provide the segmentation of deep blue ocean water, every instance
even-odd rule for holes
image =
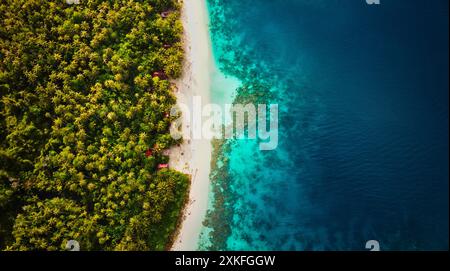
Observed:
[[[249,250],[364,250],[366,240],[379,240],[382,250],[435,250],[448,249],[449,130],[448,97],[449,93],[448,76],[448,0],[381,0],[381,5],[367,5],[364,0],[208,0],[212,39],[216,62],[222,73],[240,79],[243,88],[229,90],[241,97],[257,97],[280,105],[279,146],[275,151],[261,152],[255,140],[228,140],[219,153],[218,165],[211,174],[220,204],[211,206],[200,243],[200,249]]]

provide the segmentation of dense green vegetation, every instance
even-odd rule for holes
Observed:
[[[80,0],[80,5],[68,5],[65,0],[1,0],[0,8],[0,249],[13,250],[62,250],[69,239],[79,240],[82,250],[163,250],[170,244],[189,186],[188,176],[169,169],[158,170],[158,165],[169,161],[163,152],[175,143],[169,133],[171,121],[167,114],[175,101],[169,79],[180,76],[183,56],[181,40],[182,28],[179,16],[179,4],[174,0]],[[168,16],[160,14],[170,9]]]

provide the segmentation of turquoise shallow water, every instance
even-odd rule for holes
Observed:
[[[213,76],[212,96],[214,102],[222,103],[235,96],[237,101],[280,104],[279,145],[275,151],[261,152],[255,140],[229,140],[216,143],[213,163],[211,204],[199,244],[199,249],[232,250],[363,250],[367,240],[376,239],[384,250],[407,250],[448,249],[448,0],[414,1],[408,0],[384,1],[378,6],[367,6],[364,1],[313,0],[231,0],[225,1],[209,0],[210,29],[217,66],[221,71]]]

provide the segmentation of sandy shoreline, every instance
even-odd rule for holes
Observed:
[[[210,102],[210,75],[213,65],[213,60],[208,27],[208,15],[205,1],[201,0],[187,0],[183,1],[182,18],[184,29],[185,59],[183,77],[177,81],[178,90],[176,94],[178,104],[185,104],[192,110],[192,101],[194,96],[201,96],[203,105]],[[171,150],[170,159],[170,167],[192,176],[189,200],[184,211],[184,216],[177,236],[171,249],[184,251],[197,250],[197,244],[203,221],[207,211],[209,188],[209,179],[211,155],[212,148],[210,140],[203,139],[201,140],[186,140],[180,147],[176,147]],[[183,129],[184,139],[188,134],[192,134],[189,128],[183,120]],[[184,120],[186,116],[182,116]]]

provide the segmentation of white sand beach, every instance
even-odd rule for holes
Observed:
[[[170,167],[180,171],[191,175],[192,179],[189,198],[189,201],[184,211],[184,218],[171,250],[183,251],[196,250],[198,240],[208,205],[209,181],[211,154],[212,149],[210,140],[203,139],[201,140],[186,140],[180,147],[176,147],[171,150],[170,159]],[[203,105],[210,102],[210,76],[213,65],[213,59],[208,27],[208,16],[205,0],[185,0],[183,4],[182,19],[185,31],[184,36],[185,51],[186,59],[184,65],[184,75],[177,83],[177,103],[187,105],[192,111],[192,101],[194,96],[201,96]],[[183,123],[183,133],[185,136],[192,133],[185,120]]]

